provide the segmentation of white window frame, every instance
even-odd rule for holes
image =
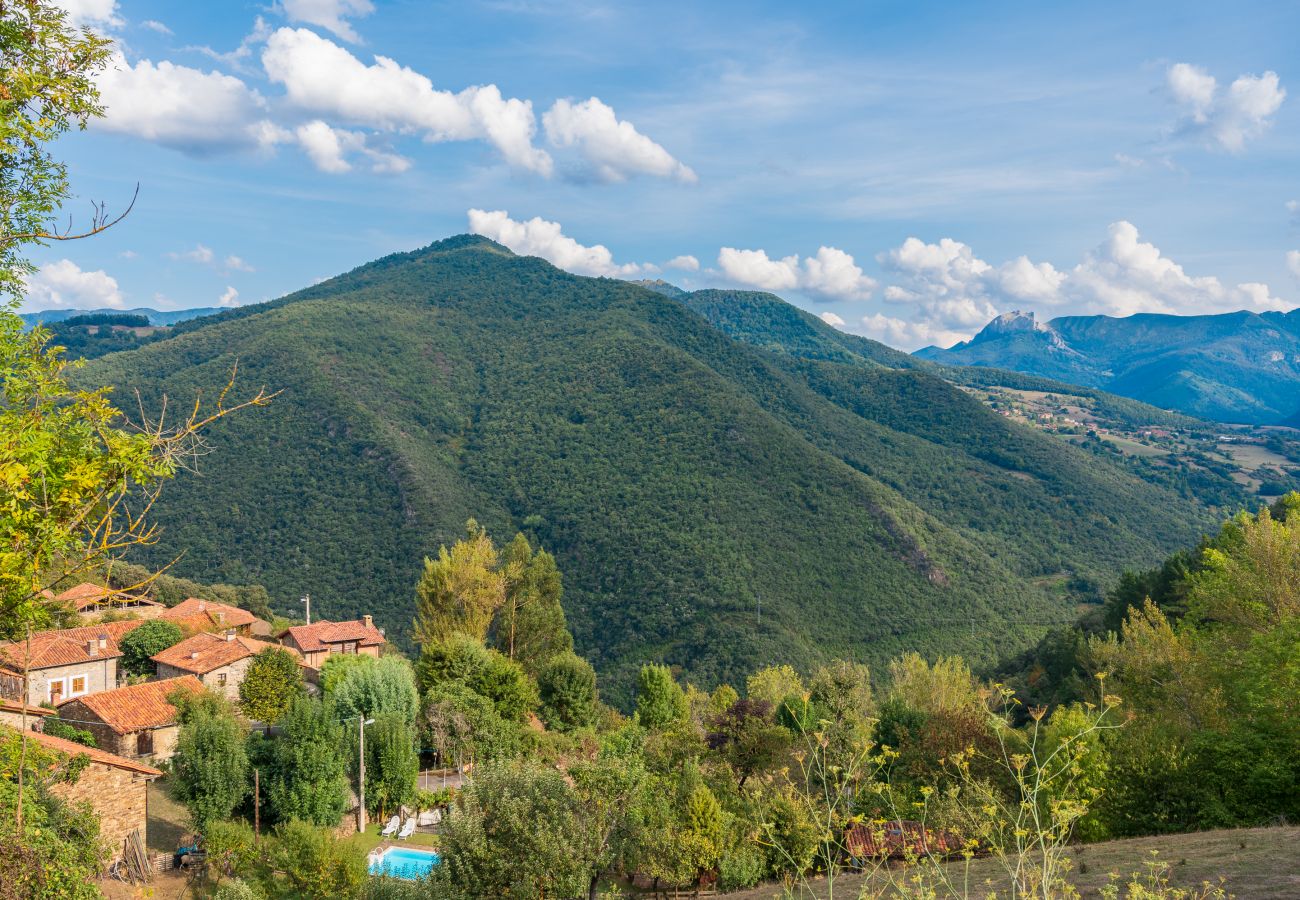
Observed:
[[[54,694],[53,687],[57,684],[63,688],[59,696],[60,702],[69,700],[89,694],[89,676],[85,674],[78,674],[52,678],[47,681],[46,688],[46,702],[54,702]],[[73,690],[73,681],[78,678],[83,680],[85,689],[78,691]]]

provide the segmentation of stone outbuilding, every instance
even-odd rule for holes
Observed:
[[[0,698],[0,726],[5,726],[17,729],[22,729],[24,720],[24,704],[15,700]],[[28,730],[40,730],[41,724],[45,718],[54,715],[54,711],[44,707],[26,705],[26,726]]]
[[[100,819],[100,835],[109,851],[109,863],[121,859],[126,839],[137,828],[147,840],[147,785],[163,773],[156,768],[97,749],[38,732],[31,732],[29,736],[49,749],[70,757],[86,755],[90,762],[73,784],[58,783],[50,787],[51,793],[69,803],[88,803]]]
[[[198,633],[150,658],[156,663],[159,678],[168,679],[193,674],[206,688],[231,700],[237,700],[239,688],[255,655],[264,650],[278,645],[238,635],[232,629],[220,634]],[[297,652],[287,647],[297,657]]]
[[[59,707],[58,715],[77,727],[92,733],[99,748],[122,757],[160,762],[170,759],[174,752],[179,729],[177,709],[168,699],[179,691],[198,693],[204,690],[202,683],[193,675],[184,676],[137,684],[68,701]]]

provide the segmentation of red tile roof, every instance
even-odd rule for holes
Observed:
[[[40,732],[29,731],[27,736],[56,751],[74,757],[85,753],[93,762],[126,770],[153,777],[160,777],[163,773],[157,769],[95,748],[91,748],[77,743]]]
[[[280,646],[273,644],[237,635],[230,639],[224,634],[201,632],[151,657],[154,662],[197,674],[205,674],[251,656],[265,649]],[[285,647],[288,652],[297,655],[293,649]]]
[[[58,594],[54,599],[73,605],[79,612],[104,603],[127,603],[147,605],[161,605],[152,600],[93,583],[85,582]]]
[[[0,697],[0,712],[7,712],[17,714],[21,714],[24,705],[28,714],[38,716],[50,716],[55,714],[54,711],[47,708],[35,706],[29,704],[23,704],[17,701]]]
[[[114,634],[107,626],[94,625],[75,628],[34,633],[30,640],[30,655],[27,640],[0,644],[0,664],[14,671],[22,671],[26,659],[30,669],[35,670],[95,661],[107,658],[115,658],[121,655]],[[96,648],[93,654],[87,650],[87,642],[95,642]],[[103,648],[97,647],[101,637],[106,642]]]
[[[295,626],[288,629],[286,635],[292,637],[295,644],[305,652],[310,652],[325,649],[331,644],[354,641],[363,646],[377,646],[386,643],[382,633],[372,625],[367,626],[361,619],[344,622],[320,621],[309,625]]]
[[[118,734],[127,734],[144,729],[174,724],[178,710],[166,699],[178,690],[198,693],[204,690],[202,683],[191,674],[178,677],[143,683],[113,690],[91,694],[65,701],[59,707],[75,703],[79,704]]]
[[[158,618],[173,621],[182,626],[194,630],[205,630],[215,627],[236,627],[250,626],[258,620],[252,613],[240,608],[198,598],[189,598],[160,614]]]

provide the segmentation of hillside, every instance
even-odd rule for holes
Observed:
[[[152,562],[186,551],[175,574],[231,583],[264,583],[284,610],[309,591],[316,615],[334,617],[372,611],[398,642],[406,640],[420,558],[458,535],[471,515],[501,537],[521,527],[556,554],[566,578],[565,601],[580,649],[597,664],[615,701],[626,700],[631,676],[643,661],[665,659],[704,683],[748,672],[754,659],[808,664],[841,653],[877,663],[906,648],[990,658],[1074,615],[1065,582],[1153,560],[1196,537],[1207,511],[1083,450],[1011,422],[925,369],[775,355],[730,339],[680,302],[626,282],[571,276],[536,258],[521,258],[482,238],[462,237],[385,258],[277,301],[179,324],[167,339],[94,362],[85,378],[139,389],[148,404],[217,389],[237,358],[243,383],[284,390],[274,406],[242,415],[216,431],[199,475],[177,479],[156,511],[167,532]]]
[[[931,347],[917,352],[920,358],[950,364],[1007,368],[1103,389],[1162,407],[1217,421],[1256,424],[1280,423],[1300,414],[1300,312],[1240,312],[1210,316],[1136,315],[1125,318],[1102,316],[1063,317],[1039,324],[1031,314],[1009,313],[994,320],[972,340],[945,350]]]
[[[109,308],[85,309],[52,309],[20,314],[23,321],[30,326],[40,322],[49,325],[77,317],[98,315],[144,316],[152,326],[168,326],[192,319],[210,315],[224,311],[219,307],[200,307],[183,310],[160,310],[149,308],[115,309]]]

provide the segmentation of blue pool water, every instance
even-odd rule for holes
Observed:
[[[431,851],[394,847],[390,847],[377,856],[372,856],[369,868],[370,875],[385,875],[401,879],[414,880],[425,877],[439,861],[439,855]]]

